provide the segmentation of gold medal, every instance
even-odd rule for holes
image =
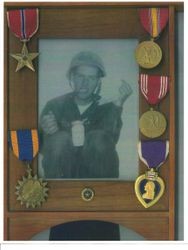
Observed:
[[[25,205],[27,207],[25,208],[33,207],[31,208],[40,207],[42,203],[42,201],[43,203],[48,195],[47,193],[48,189],[47,186],[46,188],[47,182],[44,182],[41,178],[39,179],[36,175],[33,177],[32,178],[30,166],[29,168],[28,171],[28,176],[26,177],[22,177],[22,180],[18,181],[18,185],[16,187],[16,195],[18,196],[17,199],[18,200],[21,202],[21,205]]]
[[[158,172],[154,171],[154,169],[152,168],[149,170],[144,174],[138,177],[135,182],[135,192],[138,199],[142,205],[146,208],[153,206],[159,200],[163,194],[165,189],[165,185],[163,179],[158,176]]]
[[[148,69],[156,67],[160,62],[162,58],[162,53],[161,49],[158,44],[152,41],[145,41],[141,43],[137,46],[135,53],[136,60],[139,65],[144,68]]]
[[[160,136],[165,132],[167,125],[167,123],[164,115],[161,113],[157,111],[154,111],[151,107],[150,111],[148,111],[143,114],[142,115],[139,121],[139,127],[142,134],[149,138],[155,138]]]

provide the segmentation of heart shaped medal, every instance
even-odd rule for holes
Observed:
[[[135,182],[135,192],[138,199],[142,205],[146,208],[148,208],[152,206],[156,203],[157,203],[163,194],[165,189],[165,185],[163,179],[158,176],[158,172],[154,171],[154,169],[152,168],[144,174],[138,177]]]

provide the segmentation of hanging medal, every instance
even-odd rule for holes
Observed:
[[[139,65],[144,68],[148,69],[156,67],[160,62],[162,58],[162,51],[158,44],[153,41],[158,38],[162,31],[165,27],[168,21],[168,8],[144,8],[139,11],[140,20],[142,25],[145,29],[151,36],[151,40],[149,41],[145,41],[140,43],[136,49],[135,54],[136,60]]]
[[[29,53],[26,44],[37,31],[38,29],[39,18],[38,15],[38,9],[20,9],[18,10],[11,10],[7,12],[7,16],[8,24],[9,28],[14,35],[19,38],[22,43],[23,41],[23,47],[21,53],[11,54],[10,53],[11,57],[12,57],[18,61],[16,72],[23,68],[23,67],[27,67],[33,71],[35,71],[32,61],[37,57],[39,53]]]
[[[31,129],[25,129],[23,130],[9,131],[9,144],[15,156],[21,161],[23,161],[27,169],[27,176],[22,177],[22,180],[17,181],[16,192],[17,198],[21,203],[21,205],[25,205],[26,208],[33,207],[31,208],[40,207],[45,200],[48,195],[47,192],[48,192],[47,183],[42,180],[42,179],[37,177],[37,175],[32,176],[31,162],[37,154],[39,150],[39,144],[38,131],[35,129],[29,130]]]
[[[145,174],[142,175],[137,178],[135,182],[135,192],[138,199],[142,205],[146,208],[150,207],[157,203],[162,196],[164,192],[165,188],[165,186],[164,182],[160,176],[159,178],[158,170],[160,166],[164,163],[169,153],[169,143],[168,141],[164,141],[158,140],[154,141],[150,140],[152,141],[143,141],[139,142],[138,149],[139,156],[141,161],[148,167],[148,169]]]
[[[147,102],[151,105],[157,105],[166,95],[169,89],[169,77],[165,76],[150,75],[144,74],[140,74],[139,79],[139,84],[142,95],[144,96]],[[156,111],[152,108],[150,108],[150,110],[142,114],[139,121],[139,128],[142,134],[147,137],[150,138],[156,138],[162,135],[165,131],[167,126],[167,122],[165,117],[161,112],[157,111]]]

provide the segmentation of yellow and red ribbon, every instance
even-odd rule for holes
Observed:
[[[159,35],[165,27],[167,25],[169,13],[168,8],[144,8],[139,10],[139,14],[141,22],[142,25],[149,34],[154,38],[158,37]]]

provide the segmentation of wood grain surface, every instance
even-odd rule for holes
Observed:
[[[9,236],[11,240],[28,240],[32,237],[38,233],[51,227],[59,224],[73,221],[86,220],[98,220],[112,222],[133,230],[144,237],[148,240],[168,240],[169,229],[168,226],[168,213],[162,213],[142,212],[144,213],[132,212],[129,213],[121,212],[116,213],[112,212],[77,212],[72,213],[68,212],[62,213],[53,213],[53,214],[44,212],[38,213],[35,212],[30,214],[26,213],[15,213],[14,216],[10,217],[8,221],[9,227]]]
[[[170,139],[170,156],[160,169],[160,176],[164,179],[166,187],[165,193],[158,203],[152,207],[146,210],[138,201],[134,192],[134,182],[120,181],[49,181],[49,197],[47,201],[41,208],[35,209],[26,209],[20,205],[15,196],[15,186],[18,180],[24,175],[25,171],[24,165],[16,158],[8,148],[6,135],[8,130],[23,128],[36,128],[38,123],[38,67],[37,63],[39,59],[34,60],[35,73],[26,68],[18,73],[15,73],[17,62],[10,57],[9,53],[16,53],[21,51],[22,45],[18,39],[11,33],[7,29],[7,22],[5,17],[5,143],[5,239],[12,240],[28,240],[36,233],[53,225],[69,221],[81,219],[100,219],[122,224],[140,233],[149,240],[174,239],[174,174],[175,160],[174,155],[175,151],[174,130],[174,24],[174,17],[175,5],[170,6],[170,17],[169,24],[161,35],[157,42],[163,50],[163,59],[159,66],[149,71],[139,69],[143,73],[166,75],[170,75],[171,79],[170,86],[170,92],[157,108],[159,111],[164,113],[168,121],[168,127],[161,139]],[[40,15],[40,23],[38,31],[28,44],[29,52],[36,52],[38,49],[38,41],[42,38],[96,38],[100,39],[109,38],[118,38],[122,39],[131,38],[137,38],[141,41],[150,39],[140,24],[138,13],[138,5],[131,6],[128,4],[123,5],[119,4],[106,5],[96,4],[60,5],[49,3],[36,6],[36,3],[5,3],[5,12],[11,8],[28,6],[39,7]],[[95,196],[91,202],[84,202],[81,198],[81,190],[86,187],[94,188]],[[139,109],[140,115],[148,109],[148,105],[140,94]],[[139,172],[141,173],[145,172],[146,168],[140,161]],[[33,164],[35,172],[37,171],[37,159]],[[143,135],[139,134],[141,139],[145,139]]]

